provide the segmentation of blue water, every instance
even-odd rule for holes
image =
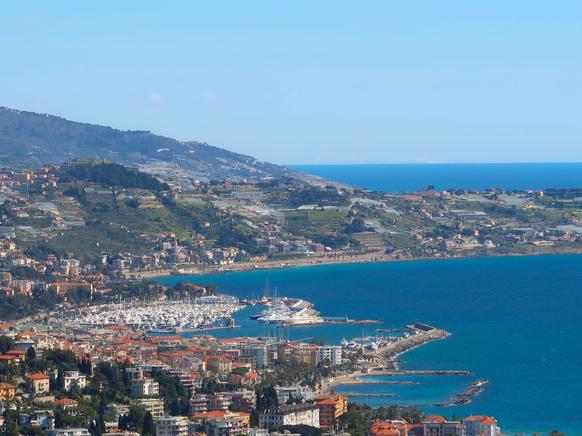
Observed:
[[[457,392],[476,378],[487,378],[490,382],[485,392],[468,405],[437,410],[443,414],[487,414],[496,417],[505,431],[545,431],[557,427],[569,435],[582,435],[582,410],[579,397],[582,392],[582,256],[563,255],[559,256],[498,257],[449,260],[428,260],[371,264],[331,265],[248,272],[189,278],[200,283],[216,283],[226,293],[242,296],[259,295],[267,277],[280,294],[305,298],[313,302],[324,315],[348,315],[353,318],[381,319],[384,327],[397,327],[416,321],[426,322],[446,329],[453,334],[448,339],[429,344],[404,355],[406,368],[467,369],[473,373],[468,377],[423,379],[418,386],[348,386],[348,392],[364,389],[399,393],[398,399],[380,398],[358,399],[375,405],[395,403],[423,405],[432,412],[431,405]],[[373,331],[379,326],[328,325],[287,329],[290,338],[319,337],[331,343]],[[217,335],[252,335],[263,333],[269,328],[248,319],[248,314],[257,309],[250,308],[237,317],[241,327],[233,330],[212,332]],[[162,278],[165,283],[179,282],[182,278]]]
[[[391,192],[412,192],[432,185],[438,190],[456,189],[479,190],[490,188],[499,188],[506,190],[582,187],[582,163],[523,163],[521,164],[381,164],[359,165],[295,165],[290,168],[324,177],[328,179],[376,190]]]

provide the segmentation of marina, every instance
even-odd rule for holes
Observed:
[[[88,307],[90,308],[77,309],[66,314],[64,320],[78,325],[91,326],[117,326],[121,325],[143,330],[152,333],[179,333],[206,329],[227,328],[234,327],[233,314],[244,307],[237,298],[221,295],[202,297],[190,300],[168,301],[135,301]]]
[[[355,320],[349,319],[347,315],[340,317],[322,316],[314,307],[313,303],[301,298],[277,297],[268,298],[267,296],[260,300],[242,300],[251,305],[260,304],[267,307],[259,313],[251,315],[250,318],[262,323],[269,324],[273,324],[279,327],[285,327],[304,326],[322,324],[374,324],[379,322],[375,320]]]

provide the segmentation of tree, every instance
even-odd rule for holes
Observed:
[[[150,436],[154,434],[154,426],[153,417],[152,415],[149,411],[145,413],[144,418],[142,431],[142,435],[150,435]]]
[[[360,405],[356,403],[352,403],[348,405],[348,410],[340,419],[340,425],[353,436],[363,436],[367,434],[371,425],[372,409],[366,405]]]
[[[267,387],[267,388],[263,390],[257,389],[257,394],[256,409],[260,412],[264,412],[265,410],[272,409],[278,407],[278,400],[277,393],[272,385]]]
[[[12,339],[7,336],[1,334],[0,339],[0,353],[3,354],[12,349],[14,344]]]
[[[33,347],[29,347],[27,350],[26,355],[26,360],[28,361],[36,359],[36,352],[34,348]]]

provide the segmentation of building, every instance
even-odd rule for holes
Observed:
[[[141,398],[133,401],[133,403],[142,406],[146,411],[151,413],[154,418],[163,416],[165,413],[164,403],[163,399],[157,398]]]
[[[87,379],[85,375],[82,374],[78,371],[65,371],[63,376],[64,386],[64,390],[68,391],[75,385],[81,389],[85,388],[87,383]]]
[[[131,396],[136,397],[153,397],[159,395],[159,383],[153,379],[147,378],[142,378],[140,379],[131,380],[130,385],[130,392]]]
[[[268,351],[266,345],[249,345],[241,347],[242,359],[244,361],[250,361],[254,364],[256,368],[265,368],[268,364],[269,361],[268,356]]]
[[[281,406],[273,410],[267,410],[266,412],[259,415],[259,427],[270,429],[277,429],[282,426],[287,425],[306,425],[318,428],[320,427],[319,412],[319,406],[316,404],[307,402],[294,405]]]
[[[318,348],[318,358],[320,362],[329,361],[333,365],[340,365],[342,362],[342,350],[341,346],[324,345]]]
[[[295,385],[295,386],[286,387],[282,386],[275,386],[274,388],[277,394],[278,404],[286,404],[290,399],[299,400],[304,400],[308,401],[314,399],[315,395],[314,391],[308,386]]]
[[[208,436],[222,436],[245,435],[249,433],[249,414],[241,412],[212,411],[193,415],[193,419],[196,426],[196,430],[204,433]]]
[[[469,416],[463,420],[465,428],[465,436],[497,436],[501,434],[500,430],[495,419],[491,417],[485,416]]]
[[[77,407],[78,403],[76,400],[69,398],[59,398],[61,399],[56,399],[53,401],[54,405],[57,409],[60,409],[66,411],[74,411]]]
[[[90,436],[88,429],[84,428],[67,428],[65,429],[53,429],[48,431],[49,436]]]
[[[105,406],[105,415],[109,420],[113,421],[118,422],[120,416],[125,415],[129,413],[130,406],[126,404],[110,403]]]
[[[433,415],[425,418],[423,425],[424,436],[465,436],[464,426],[460,421],[449,421],[443,417],[438,415]]]
[[[155,418],[155,436],[188,436],[189,432],[189,418],[182,416],[166,416],[162,417]]]
[[[14,385],[7,383],[0,383],[0,401],[5,401],[14,399],[16,393],[16,389]]]
[[[410,426],[406,421],[402,420],[376,420],[373,424],[369,432],[374,436],[406,436],[409,434]]]
[[[50,392],[50,379],[48,375],[40,373],[35,373],[27,376],[27,380],[34,394],[37,395],[45,394]]]
[[[191,397],[190,404],[190,412],[193,414],[206,412],[211,411],[227,411],[231,404],[231,400],[229,396],[220,394],[196,394]]]
[[[340,417],[346,413],[348,404],[347,397],[343,395],[332,394],[316,398],[316,403],[319,408],[319,419],[320,427],[327,429],[335,428]]]
[[[227,355],[220,355],[218,356],[209,356],[206,363],[208,370],[214,373],[225,374],[229,373],[232,369],[232,360],[231,356]]]

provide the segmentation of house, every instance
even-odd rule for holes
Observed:
[[[130,392],[131,396],[136,397],[153,397],[159,395],[159,383],[153,379],[149,378],[141,378],[139,379],[131,380],[130,385]]]
[[[369,432],[374,436],[406,436],[409,434],[410,426],[408,423],[403,420],[376,420],[373,424]]]
[[[485,416],[469,416],[462,421],[465,427],[465,436],[497,436],[501,434],[500,430],[495,419],[491,417]]]
[[[231,356],[227,355],[220,355],[216,356],[208,356],[207,361],[207,366],[208,370],[214,373],[224,374],[229,373],[232,369],[232,360]]]
[[[68,391],[75,385],[81,389],[85,389],[87,382],[86,376],[82,374],[78,371],[65,371],[63,376],[64,386],[64,390]]]
[[[7,383],[0,383],[0,401],[5,401],[14,399],[16,393],[16,389],[14,385]]]
[[[163,417],[159,417],[155,419],[155,436],[188,436],[189,432],[189,418],[182,416],[165,416]]]
[[[208,436],[219,436],[228,435],[232,436],[239,435],[246,435],[249,431],[249,426],[250,416],[248,413],[240,412],[214,411],[192,415],[192,418],[197,427],[197,431],[203,432]]]
[[[464,426],[460,421],[449,421],[443,417],[438,415],[432,415],[426,417],[423,423],[424,436],[440,436],[444,435],[451,436],[465,436]]]
[[[230,398],[224,395],[216,394],[196,394],[191,397],[190,402],[190,410],[192,414],[199,413],[203,413],[209,411],[227,411],[231,403]]]
[[[6,365],[4,366],[12,365],[16,365],[20,363],[20,359],[17,356],[4,354],[5,355],[0,355],[0,365]]]
[[[64,429],[57,429],[49,430],[48,432],[49,436],[90,436],[88,429],[84,428],[68,428]]]
[[[64,397],[66,398],[56,399],[54,400],[54,404],[56,408],[61,409],[65,411],[71,411],[76,409],[78,404],[76,400],[69,398]]]
[[[287,425],[306,425],[318,428],[320,427],[319,411],[319,407],[316,403],[307,402],[294,405],[285,405],[272,410],[268,410],[259,415],[259,427],[269,429],[277,429],[282,426]]]
[[[318,397],[315,399],[316,403],[319,408],[319,422],[321,428],[330,429],[335,428],[340,417],[346,413],[348,404],[347,397],[343,395],[332,394]]]
[[[45,394],[50,392],[50,379],[48,375],[40,373],[34,373],[27,376],[27,380],[29,384],[35,395]]]
[[[280,386],[275,386],[274,388],[277,395],[278,404],[286,404],[290,399],[301,400],[313,400],[315,396],[313,389],[308,386],[295,385],[290,387]]]
[[[163,416],[165,412],[164,403],[163,399],[157,398],[141,398],[133,401],[133,403],[138,405],[144,408],[146,412],[150,412],[154,418]]]

